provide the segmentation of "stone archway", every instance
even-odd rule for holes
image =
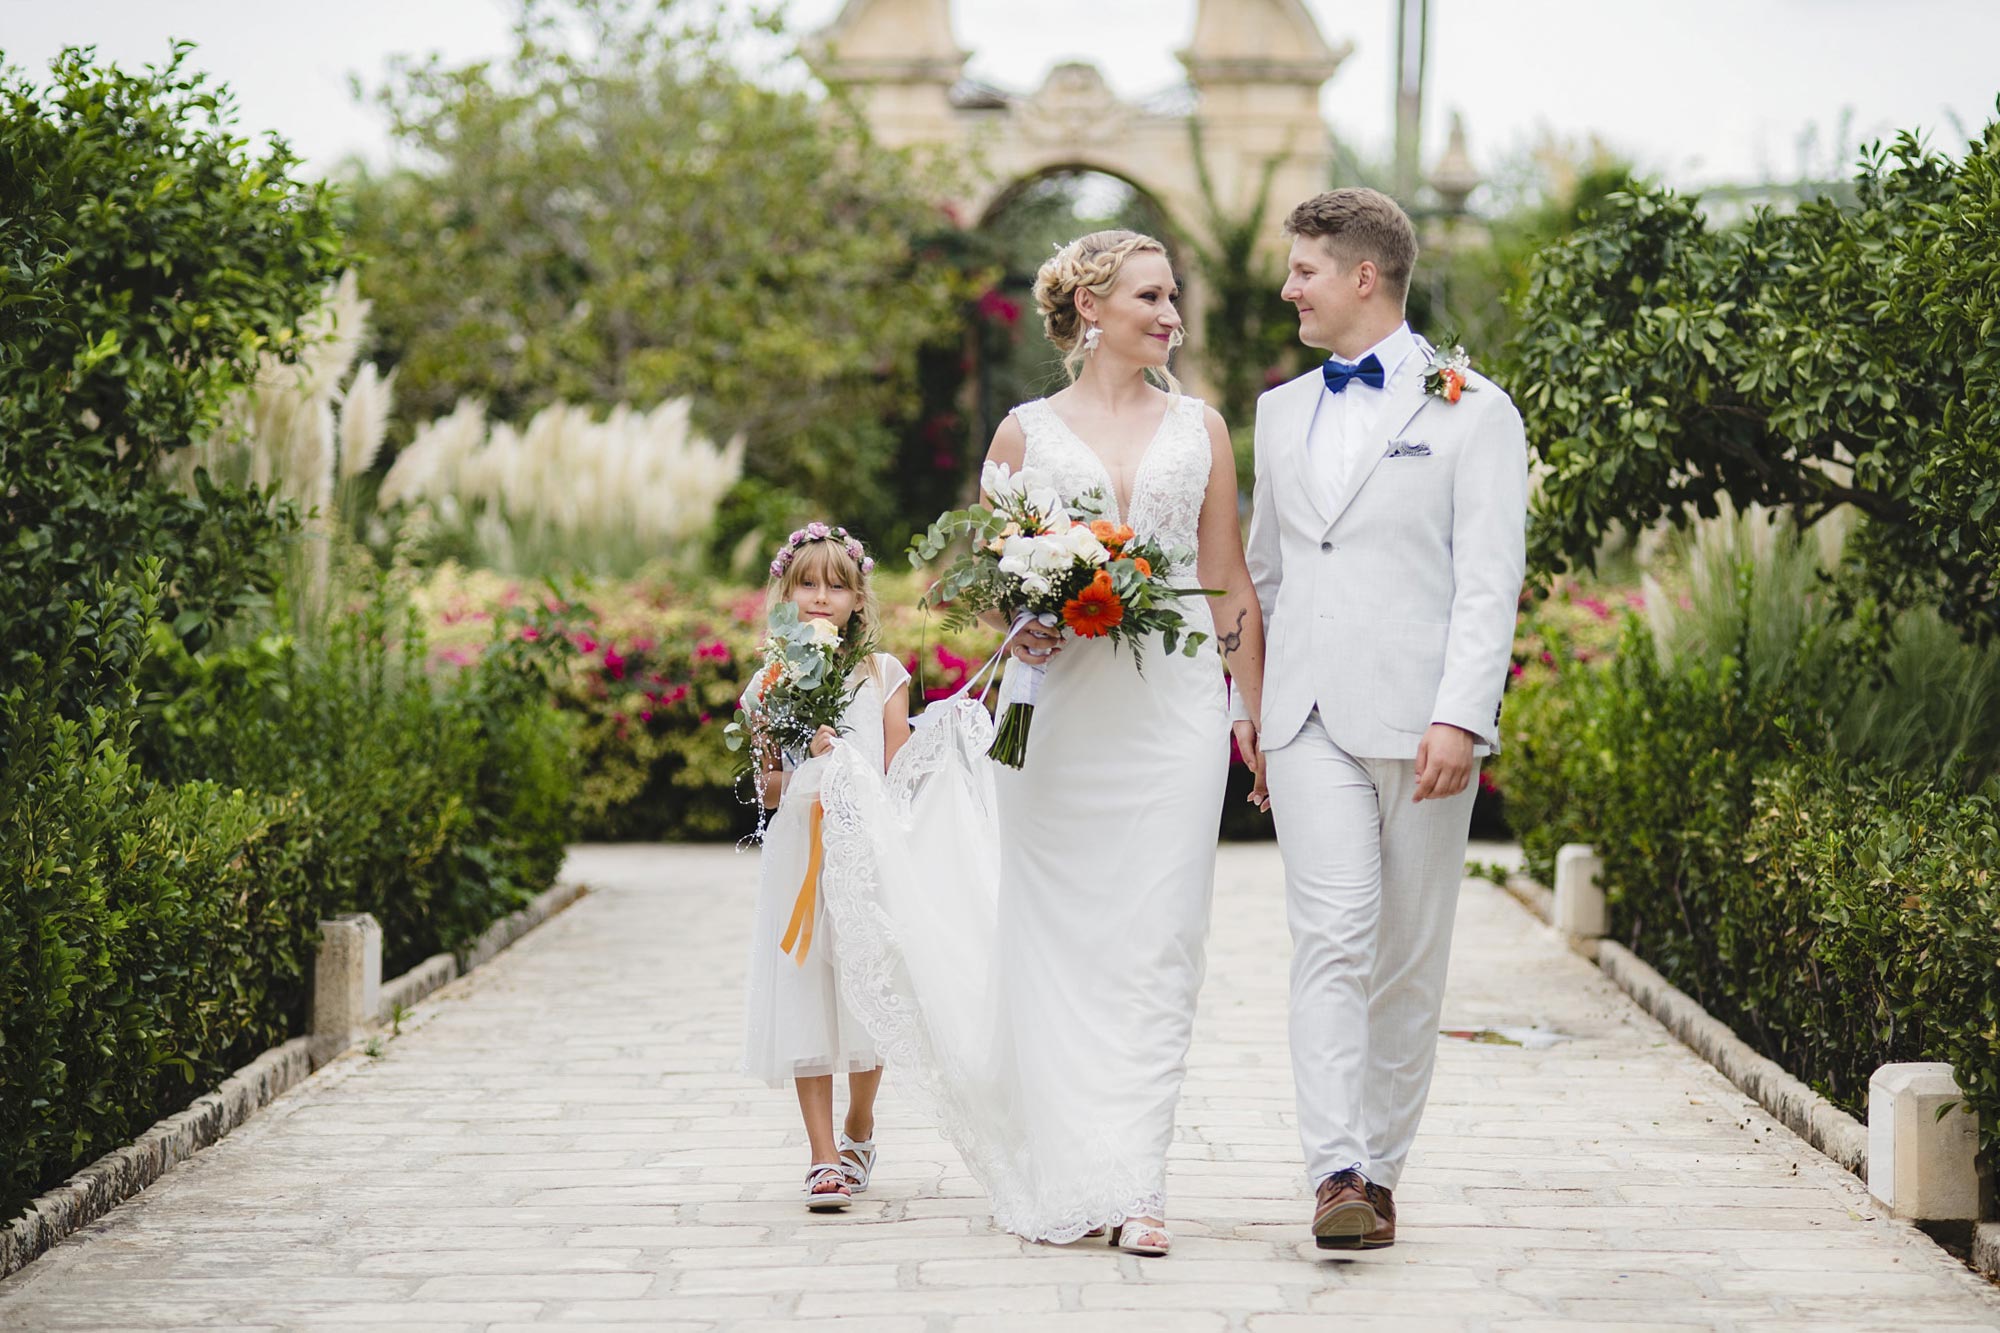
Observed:
[[[1167,105],[1129,103],[1115,96],[1094,64],[1059,64],[1032,94],[1016,95],[972,83],[963,76],[968,56],[951,31],[950,0],[851,0],[811,44],[812,64],[823,79],[853,97],[879,140],[891,146],[931,145],[959,152],[976,172],[966,197],[949,201],[970,224],[1021,183],[1060,170],[1096,171],[1128,181],[1160,203],[1178,236],[1209,247],[1216,217],[1243,218],[1262,205],[1271,221],[1268,255],[1283,251],[1276,223],[1290,203],[1327,188],[1333,171],[1332,139],[1319,111],[1319,91],[1352,49],[1330,47],[1300,0],[1197,0],[1194,33],[1179,58],[1189,77],[1187,89]],[[1190,308],[1189,382],[1201,389],[1202,310]]]

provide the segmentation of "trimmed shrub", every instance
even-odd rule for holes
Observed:
[[[1510,702],[1500,776],[1532,870],[1546,881],[1561,843],[1589,842],[1602,854],[1615,935],[1757,1048],[1849,1110],[1864,1115],[1868,1077],[1885,1060],[1951,1060],[1993,1146],[2000,1134],[2000,777],[1969,788],[1966,766],[1901,773],[1879,761],[1827,752],[1828,739],[1859,696],[1886,697],[1879,683],[1819,698],[1748,669],[1749,633],[1714,664],[1685,658],[1663,666],[1648,630],[1632,616],[1612,661],[1560,672],[1524,673]]]

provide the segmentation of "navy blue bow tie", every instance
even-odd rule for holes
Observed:
[[[1323,374],[1328,391],[1335,394],[1343,392],[1351,382],[1357,380],[1371,387],[1379,389],[1383,386],[1385,377],[1383,368],[1377,356],[1369,354],[1357,364],[1350,364],[1336,358],[1327,360],[1322,368]]]

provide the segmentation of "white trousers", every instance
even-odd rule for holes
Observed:
[[[1414,803],[1414,760],[1354,758],[1330,740],[1316,710],[1293,740],[1267,753],[1267,778],[1287,880],[1288,915],[1292,939],[1290,1038],[1302,1147],[1312,1183],[1352,1166],[1380,1186],[1394,1189],[1415,1136],[1432,1077],[1455,912],[1477,777],[1457,796]]]

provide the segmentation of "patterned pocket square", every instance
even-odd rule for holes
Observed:
[[[1384,458],[1412,457],[1421,457],[1430,456],[1432,452],[1428,444],[1418,441],[1392,440]]]

